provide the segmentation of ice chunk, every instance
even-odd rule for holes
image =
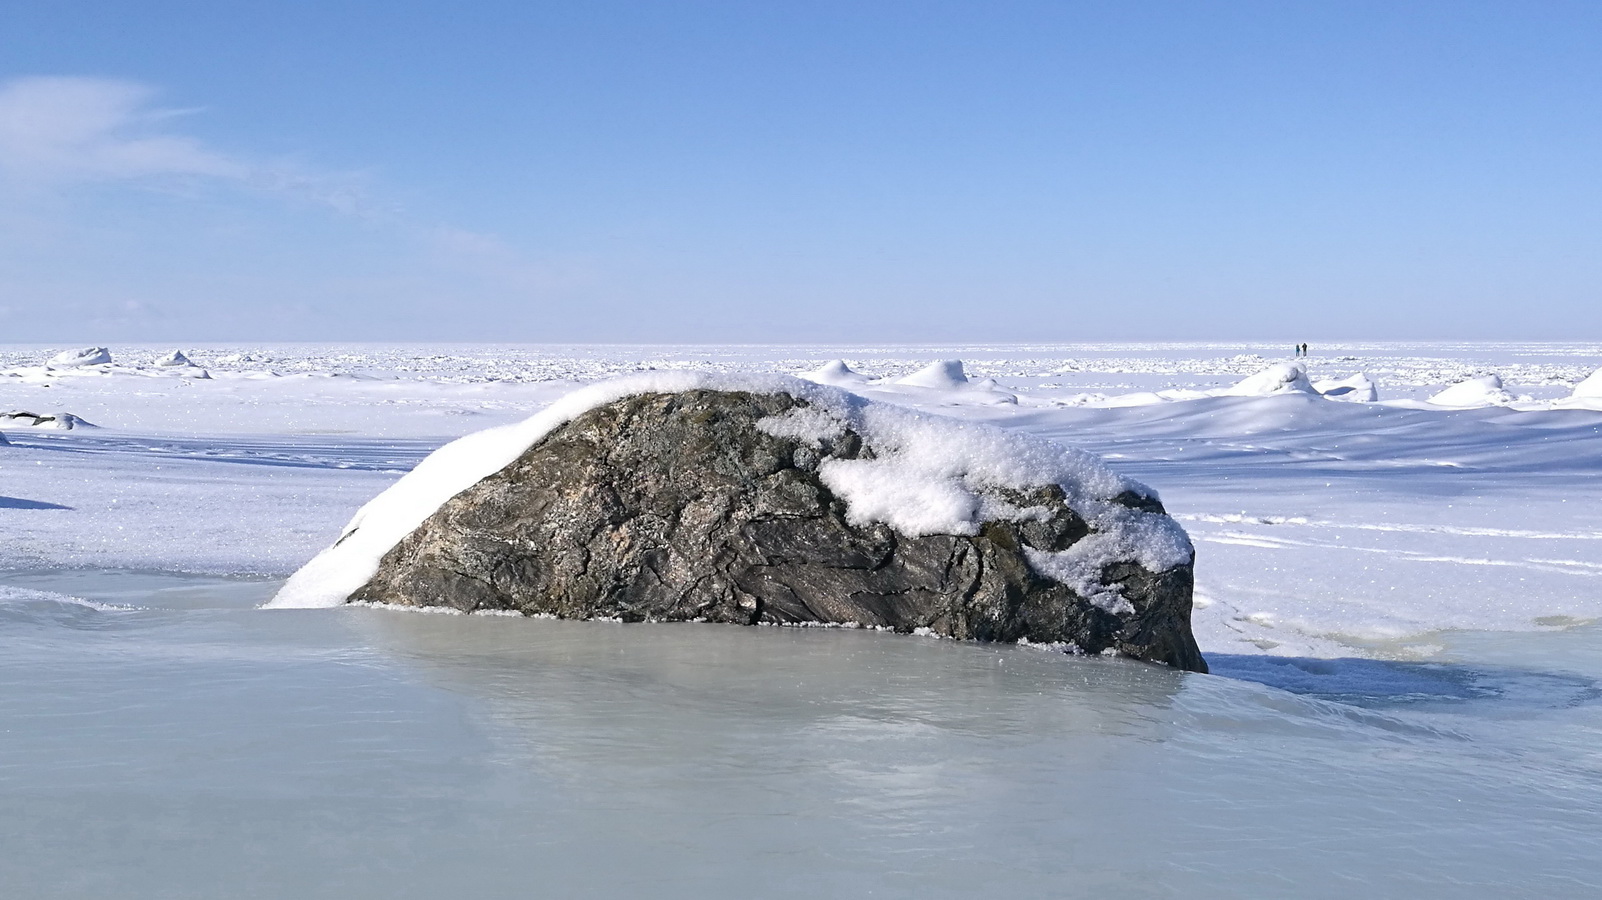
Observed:
[[[164,367],[186,367],[194,365],[190,359],[180,350],[175,349],[169,354],[157,360],[154,365]]]

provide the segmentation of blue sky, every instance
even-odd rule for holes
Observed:
[[[0,6],[0,333],[5,341],[108,342],[142,340],[887,341],[1271,338],[1602,338],[1602,4],[1591,2],[867,2],[222,3],[16,1]]]

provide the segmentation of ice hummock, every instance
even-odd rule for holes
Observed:
[[[1325,379],[1312,383],[1315,390],[1326,398],[1352,402],[1378,402],[1378,384],[1366,373],[1359,373],[1343,379]]]
[[[1502,378],[1493,373],[1464,380],[1452,385],[1428,398],[1428,402],[1437,406],[1467,408],[1509,404],[1518,399],[1504,389]]]
[[[112,357],[108,349],[104,347],[90,347],[63,351],[49,358],[48,365],[55,367],[71,367],[108,364],[112,363]]]
[[[1602,369],[1598,369],[1575,386],[1571,395],[1572,399],[1579,400],[1602,400]]]
[[[967,387],[969,383],[961,360],[944,360],[932,363],[913,373],[896,380],[897,384],[941,390],[948,390]]]
[[[825,363],[816,369],[803,373],[798,377],[821,384],[849,388],[864,385],[872,381],[872,377],[855,371],[843,360],[836,359]]]
[[[1319,393],[1308,380],[1304,365],[1296,363],[1278,363],[1240,381],[1236,385],[1221,392],[1224,396],[1267,396],[1289,394],[1300,394],[1315,395]]]
[[[190,359],[184,354],[182,350],[175,349],[170,353],[156,360],[154,364],[160,367],[188,367],[194,365]]]
[[[382,556],[456,494],[505,467],[550,432],[587,411],[631,395],[699,389],[786,393],[808,402],[806,409],[758,423],[762,430],[807,442],[851,428],[874,450],[874,458],[825,460],[819,476],[846,503],[848,518],[857,523],[884,523],[906,535],[976,534],[982,522],[1000,519],[1025,520],[1040,515],[1042,510],[1000,503],[984,492],[986,488],[1026,489],[1051,484],[1061,485],[1071,506],[1096,533],[1067,552],[1043,556],[1037,563],[1042,573],[1079,589],[1098,581],[1102,566],[1117,559],[1133,559],[1154,572],[1190,562],[1193,550],[1183,531],[1171,518],[1111,502],[1120,495],[1156,496],[1148,487],[1110,471],[1096,456],[1037,437],[869,400],[840,389],[781,375],[726,375],[674,370],[604,381],[575,391],[523,422],[471,434],[441,447],[357,512],[336,542],[296,572],[267,606],[274,607],[326,607],[340,604],[376,573]]]

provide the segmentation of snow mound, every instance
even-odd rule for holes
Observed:
[[[70,367],[108,364],[112,363],[112,357],[108,349],[103,347],[91,347],[78,349],[63,351],[50,358],[47,365],[59,367]]]
[[[1577,384],[1573,390],[1571,397],[1577,400],[1602,400],[1602,368],[1598,370]]]
[[[1325,397],[1330,399],[1354,402],[1378,402],[1378,387],[1376,382],[1365,373],[1360,373],[1344,379],[1331,379],[1321,380],[1313,384],[1314,389]]]
[[[1469,408],[1496,405],[1504,405],[1514,402],[1516,398],[1504,389],[1502,379],[1494,373],[1465,380],[1449,387],[1428,398],[1428,402],[1434,405],[1458,408]]]
[[[597,383],[573,392],[523,422],[474,433],[441,447],[357,512],[338,540],[299,570],[266,606],[277,608],[337,606],[373,576],[383,555],[455,495],[505,467],[554,430],[590,410],[629,396],[703,389],[790,394],[809,406],[758,424],[763,431],[803,441],[820,440],[849,429],[861,436],[874,458],[827,459],[819,467],[820,478],[847,504],[847,515],[854,523],[883,523],[908,536],[976,533],[983,521],[1038,518],[1042,510],[1020,508],[995,500],[991,489],[1024,490],[1053,483],[1061,486],[1070,505],[1095,532],[1067,551],[1039,561],[1041,573],[1072,585],[1087,585],[1113,559],[1134,559],[1153,572],[1189,563],[1193,550],[1182,529],[1169,517],[1112,501],[1121,495],[1155,496],[1148,487],[1113,473],[1096,456],[1029,435],[875,402],[839,389],[788,376],[734,375],[674,371],[649,373]]]
[[[896,380],[896,384],[944,390],[966,387],[969,385],[961,360],[946,360],[933,363],[911,374]]]
[[[1244,379],[1232,387],[1221,392],[1221,396],[1266,396],[1296,393],[1314,395],[1319,393],[1308,380],[1305,369],[1301,364],[1278,363]]]
[[[842,360],[837,359],[826,363],[814,370],[800,374],[801,378],[820,384],[849,388],[866,384],[872,380],[869,376],[854,371]]]
[[[180,350],[175,349],[169,354],[159,359],[155,363],[156,366],[165,367],[188,367],[193,365],[190,359]]]
[[[1018,396],[1005,390],[994,378],[986,378],[980,381],[969,384],[972,391],[983,393],[989,393],[995,395],[992,402],[1004,404],[1018,404]]]
[[[18,426],[34,428],[45,428],[57,430],[70,430],[76,427],[98,427],[75,415],[67,413],[41,414],[24,411],[11,411],[0,415],[0,425]]]

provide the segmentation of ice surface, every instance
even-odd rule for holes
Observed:
[[[741,629],[712,625],[643,626],[353,609],[266,613],[253,608],[271,584],[256,580],[80,570],[7,574],[0,584],[0,847],[0,887],[7,898],[430,900],[447,897],[766,898],[1183,897],[1450,900],[1466,897],[1592,897],[1602,886],[1602,783],[1595,777],[1601,667],[1594,628],[1453,643],[1431,662],[1214,654],[1215,676],[1012,647],[830,629]]]

